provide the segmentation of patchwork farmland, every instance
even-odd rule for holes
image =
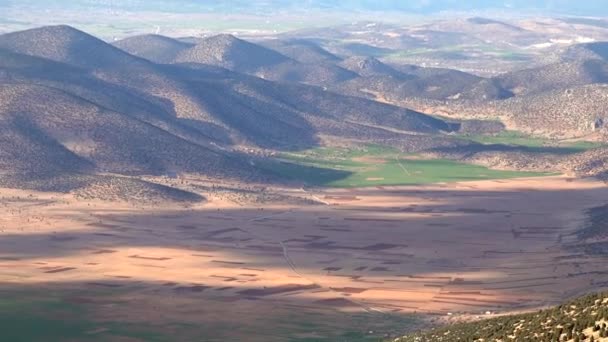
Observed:
[[[4,280],[1,290],[6,296],[1,305],[41,307],[27,311],[29,316],[44,312],[80,317],[75,326],[63,328],[77,335],[103,340],[121,337],[142,340],[152,331],[157,340],[171,340],[171,331],[180,330],[185,340],[204,336],[206,341],[237,340],[276,341],[335,340],[344,334],[355,340],[374,340],[416,328],[456,313],[477,315],[518,311],[560,302],[565,293],[572,296],[607,285],[608,273],[602,270],[602,257],[573,247],[579,240],[579,231],[586,221],[586,211],[608,196],[608,191],[601,182],[553,176],[547,177],[411,186],[393,186],[316,190],[309,194],[327,204],[302,206],[279,205],[243,206],[212,198],[202,204],[160,210],[127,204],[77,200],[64,196],[15,190],[1,202],[7,213],[1,220],[0,275]],[[42,326],[53,326],[53,317],[42,316]],[[14,320],[14,316],[0,317],[5,324]],[[284,189],[286,195],[294,196],[298,190]],[[230,325],[235,318],[247,324]]]

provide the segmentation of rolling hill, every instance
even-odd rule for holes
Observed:
[[[511,92],[505,89],[495,80],[483,78],[456,70],[433,68],[423,68],[412,66],[398,66],[389,69],[376,66],[373,71],[361,72],[371,76],[356,78],[339,84],[336,88],[338,92],[359,96],[366,96],[385,102],[402,105],[406,100],[419,99],[434,101],[460,101],[465,100],[475,103],[508,98],[514,96]]]
[[[397,78],[407,78],[407,76],[401,72],[386,64],[373,57],[366,57],[354,56],[346,59],[340,63],[341,66],[358,74],[365,77],[370,76],[377,76],[381,75],[385,76],[389,76]]]
[[[241,179],[256,176],[257,172],[238,151],[247,147],[278,149],[303,149],[317,146],[322,136],[370,141],[404,138],[416,143],[411,134],[431,134],[454,130],[455,126],[438,119],[406,109],[361,98],[342,95],[303,84],[307,80],[295,79],[292,84],[279,83],[239,73],[217,66],[194,62],[162,65],[130,54],[73,28],[58,26],[0,35],[0,116],[4,133],[1,146],[4,183],[36,189],[47,189],[49,183],[54,188],[76,191],[101,181],[124,185],[119,189],[148,188],[141,193],[156,194],[163,189],[123,176],[195,173],[211,177]],[[228,52],[217,55],[229,66],[251,61],[250,67],[264,68],[242,49],[253,48],[265,62],[266,52],[282,65],[290,65],[304,76],[312,69],[325,68],[343,75],[344,80],[359,75],[331,64],[327,66],[297,62],[271,51],[228,36],[219,36],[210,41],[230,42]],[[133,39],[131,46],[152,41],[162,42],[145,53],[162,51],[168,42],[164,37],[149,36]],[[28,153],[18,153],[15,144],[22,144]],[[342,82],[329,77],[325,82]],[[319,81],[318,73],[310,73]]]
[[[569,135],[580,136],[605,129],[608,121],[608,100],[608,85],[602,84],[592,84],[572,88],[555,90],[517,97],[495,103],[489,106],[494,107],[497,113],[522,130],[533,132],[557,135]]]
[[[521,95],[551,91],[590,84],[597,83],[608,83],[608,63],[602,60],[590,59],[580,59],[575,61],[559,62],[535,68],[517,71],[505,74],[496,78],[497,82],[503,87],[516,94]]]
[[[301,39],[274,39],[270,40],[259,41],[259,44],[276,51],[288,57],[301,63],[309,63],[313,64],[331,62],[335,63],[340,61],[340,58],[324,49],[312,41]]]
[[[589,43],[579,44],[572,46],[567,49],[562,56],[563,59],[569,60],[594,59],[598,59],[604,61],[608,61],[608,42],[595,42]]]
[[[321,86],[326,86],[354,78],[357,75],[332,63],[338,59],[314,44],[302,41],[298,42],[270,42],[271,48],[266,47],[237,38],[231,35],[219,35],[200,40],[196,45],[179,53],[173,63],[197,63],[211,65],[263,78],[268,80],[289,83],[300,83]],[[296,59],[288,57],[276,51],[286,51]]]
[[[175,63],[199,63],[223,67],[232,70],[242,72],[253,72],[263,67],[272,66],[290,61],[289,58],[273,50],[246,41],[227,34],[223,34],[204,39],[194,46],[188,49],[179,52],[174,60]]]
[[[194,45],[160,35],[149,34],[147,35],[143,35],[131,37],[111,43],[115,46],[135,56],[147,59],[156,63],[171,63],[177,56],[181,52],[192,47]]]
[[[120,65],[140,65],[145,62],[92,36],[68,26],[62,25],[60,26],[49,26],[0,35],[0,48],[27,55],[40,57],[59,62],[92,69]]]

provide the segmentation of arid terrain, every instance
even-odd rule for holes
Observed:
[[[205,341],[284,341],[300,337],[337,338],[331,331],[349,331],[383,337],[419,327],[452,314],[486,315],[546,306],[588,291],[608,287],[608,272],[603,270],[606,256],[581,253],[577,233],[586,221],[585,211],[608,199],[608,189],[602,182],[553,176],[504,181],[496,180],[429,185],[322,190],[306,193],[282,188],[285,195],[311,197],[327,204],[305,205],[238,205],[219,197],[198,205],[157,207],[77,199],[69,195],[2,189],[1,203],[4,214],[0,221],[0,272],[2,292],[20,291],[22,298],[35,298],[49,290],[68,302],[88,308],[97,327],[88,332],[95,338],[112,338],[114,322],[145,324],[149,330],[166,334],[185,323],[204,327]],[[185,327],[179,340],[191,340],[198,330]],[[359,318],[363,325],[352,324]],[[244,324],[234,325],[235,319]]]

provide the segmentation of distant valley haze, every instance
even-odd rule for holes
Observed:
[[[106,38],[122,37],[136,33],[153,33],[158,31],[173,35],[197,35],[206,32],[236,32],[253,34],[280,32],[310,27],[321,27],[333,24],[370,20],[375,21],[388,21],[396,23],[410,23],[430,20],[428,16],[459,17],[476,13],[495,16],[518,16],[547,15],[596,17],[608,14],[608,7],[605,1],[599,0],[572,1],[568,0],[480,0],[457,1],[453,0],[415,0],[411,1],[389,0],[352,0],[348,1],[322,0],[293,1],[288,0],[246,1],[242,0],[226,1],[188,0],[130,0],[126,1],[110,0],[60,0],[56,1],[36,0],[0,0],[0,32],[52,24],[70,24]]]

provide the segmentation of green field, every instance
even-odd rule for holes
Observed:
[[[94,320],[90,309],[93,304],[89,303],[79,303],[75,298],[83,293],[74,293],[72,300],[64,294],[48,292],[33,293],[29,291],[0,291],[0,327],[2,327],[2,340],[14,342],[29,342],[92,341],[113,341],[119,338],[132,338],[147,341],[169,341],[170,337],[159,332],[157,327],[153,327],[142,324],[137,325],[118,321],[105,321],[101,322]],[[121,310],[119,303],[113,303],[97,293],[95,298],[106,302],[107,305],[117,305],[117,310]]]
[[[441,159],[420,159],[415,156],[403,154],[394,149],[377,146],[367,146],[351,148],[318,148],[296,153],[283,153],[275,161],[262,164],[263,168],[276,175],[295,181],[299,181],[311,186],[346,187],[357,187],[391,185],[413,185],[433,183],[482,180],[540,176],[547,175],[546,173],[492,170],[485,167]]]
[[[553,140],[540,137],[536,137],[517,131],[504,131],[497,134],[489,135],[462,135],[457,137],[459,138],[488,145],[495,144],[514,146],[536,148],[544,147],[555,148],[556,152],[575,153],[598,147],[604,146],[605,144],[597,142],[585,141],[567,141]]]
[[[257,318],[253,321],[239,322],[220,318],[216,320],[202,321],[195,324],[168,320],[164,322],[147,322],[139,317],[138,302],[125,301],[124,297],[120,297],[120,290],[96,291],[63,289],[59,290],[27,289],[19,290],[0,290],[0,325],[2,329],[0,341],[15,342],[51,342],[82,341],[103,342],[126,341],[166,342],[173,341],[203,341],[208,342],[245,341],[247,336],[268,336],[269,341],[304,342],[334,342],[338,341],[359,342],[381,342],[387,332],[397,334],[417,323],[417,318],[413,315],[397,315],[370,313],[360,313],[288,311]],[[125,322],[116,317],[125,317],[126,310],[132,310],[134,322]],[[207,299],[202,299],[201,304],[201,312],[205,311],[205,304]],[[218,312],[219,317],[232,311],[227,307],[225,312]]]

